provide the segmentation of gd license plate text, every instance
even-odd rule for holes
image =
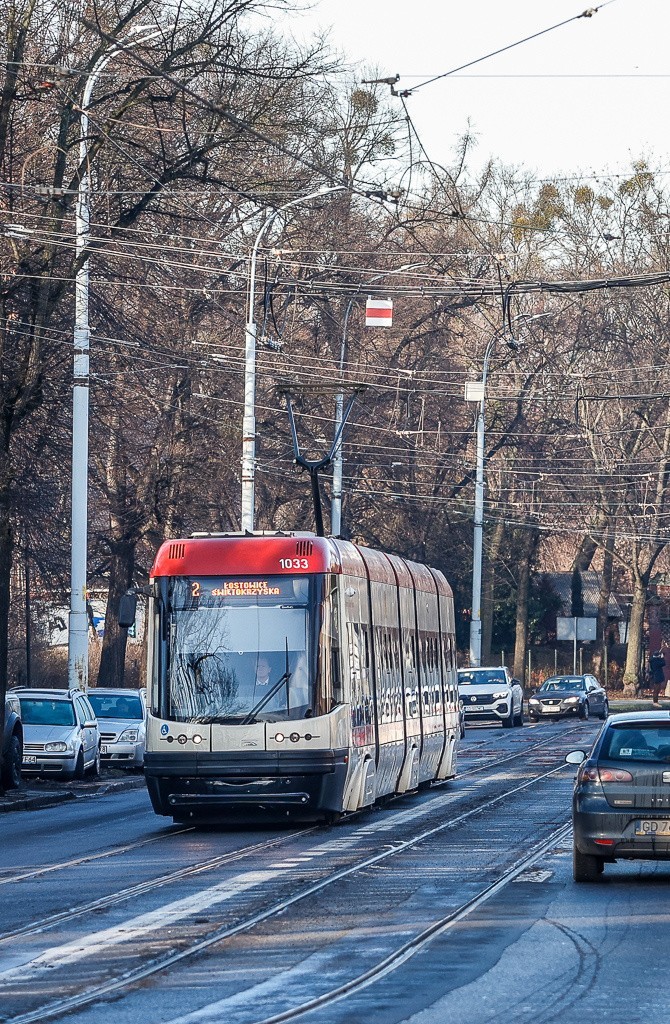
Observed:
[[[655,836],[670,837],[670,819],[666,820],[640,820],[636,824],[635,834],[641,836]]]

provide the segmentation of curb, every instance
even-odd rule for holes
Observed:
[[[134,778],[114,780],[102,784],[93,789],[78,791],[74,789],[60,792],[21,796],[19,791],[16,799],[0,798],[0,814],[16,811],[39,810],[78,800],[90,799],[116,792],[130,791],[146,787],[144,776]]]

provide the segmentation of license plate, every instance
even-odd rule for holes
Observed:
[[[670,819],[666,820],[641,820],[636,822],[635,835],[642,836],[657,837],[670,837]]]
[[[560,713],[561,709],[560,706],[545,706],[544,711],[546,713]]]
[[[102,745],[100,749],[101,750],[101,754],[104,755],[108,753],[108,746],[104,745]]]
[[[36,756],[32,755],[25,755],[23,758],[23,764],[36,764],[37,760]]]

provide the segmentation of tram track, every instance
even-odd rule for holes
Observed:
[[[305,836],[319,829],[319,824],[293,830],[262,843],[253,843],[238,850],[234,850],[182,867],[158,877],[58,912],[23,926],[0,933],[0,944],[16,937],[34,935],[102,909],[115,906],[169,884],[183,881],[204,872],[259,853],[272,847],[282,846],[301,836]],[[190,825],[183,828],[172,829],[161,835],[131,843],[109,850],[21,872],[0,880],[0,885],[31,880],[53,871],[73,867],[79,867],[89,863],[135,851],[149,845],[194,831],[196,826]],[[498,758],[491,758],[458,774],[457,778],[461,779],[506,764],[555,742],[554,737],[549,737]],[[454,780],[447,779],[431,784],[432,792]],[[350,815],[340,823],[352,822],[354,816]],[[430,811],[429,802],[423,805],[426,814]],[[573,729],[561,735],[566,736],[577,730]]]
[[[456,828],[464,822],[491,809],[514,796],[537,785],[559,772],[565,766],[562,757],[557,754],[555,766],[516,785],[506,788],[503,792],[427,829],[422,829],[404,840],[393,842],[379,852],[333,872],[315,882],[302,887],[292,894],[232,924],[226,924],[185,947],[161,954],[94,986],[10,1019],[9,1024],[34,1024],[72,1012],[110,995],[118,995],[167,969],[208,951],[217,945],[253,929],[343,880],[388,861],[440,834]],[[333,1001],[373,981],[398,966],[463,915],[470,912],[486,898],[490,898],[500,886],[507,884],[555,842],[557,832],[548,837],[494,883],[488,885],[476,896],[398,949],[346,986],[346,990],[334,989],[318,998]],[[557,739],[552,737],[501,758],[494,759],[467,772],[472,775],[498,763],[506,763]],[[266,1022],[288,1020],[313,1008],[311,1002],[282,1015],[268,1018]],[[425,813],[429,813],[431,801],[425,803]],[[238,850],[240,858],[249,854]],[[289,837],[278,837],[278,843]]]
[[[521,858],[507,871],[458,908],[432,924],[416,936],[396,949],[377,964],[350,981],[289,1010],[253,1022],[253,1024],[281,1024],[298,1018],[311,1011],[334,1003],[362,990],[380,980],[409,961],[412,957],[426,948],[431,942],[477,910],[538,862],[541,858],[569,835],[572,827],[571,821],[567,821],[547,838],[535,845],[531,852]]]
[[[295,830],[212,857],[108,894],[96,899],[0,933],[0,945],[12,939],[34,935],[92,913],[117,906],[170,884],[178,883],[211,870],[215,870],[275,848],[286,845],[295,839],[323,830],[319,824]],[[84,856],[0,879],[0,884],[30,880],[47,873],[72,867],[78,867],[116,855],[122,855],[159,841],[195,831],[195,826],[188,826],[99,853]],[[459,773],[457,779],[463,779],[511,762],[536,750],[556,743],[553,735],[497,758],[489,758],[474,767]],[[433,784],[430,791],[435,791],[455,780],[446,780]],[[337,827],[353,822],[358,815],[347,816]],[[420,806],[425,814],[431,813],[430,802],[426,802]],[[563,739],[580,730],[573,728],[561,734]]]

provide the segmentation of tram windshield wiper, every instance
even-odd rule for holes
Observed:
[[[288,637],[286,637],[286,652],[285,671],[279,679],[251,710],[247,714],[243,719],[241,723],[243,725],[253,724],[257,721],[255,717],[265,706],[280,689],[285,684],[286,691],[287,715],[289,711],[289,682],[292,674],[289,668]]]

